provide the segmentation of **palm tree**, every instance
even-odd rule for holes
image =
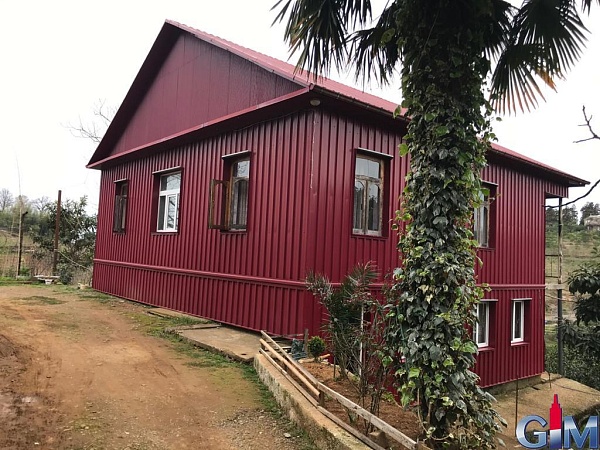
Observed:
[[[408,224],[398,246],[402,256],[401,268],[395,280],[397,297],[389,302],[390,319],[386,332],[391,355],[404,355],[405,363],[398,366],[397,381],[403,404],[417,401],[430,445],[459,448],[493,448],[499,419],[491,406],[492,397],[478,388],[476,375],[471,372],[475,359],[476,347],[464,325],[474,323],[473,311],[482,294],[474,279],[475,245],[470,227],[473,209],[481,197],[480,171],[485,164],[485,153],[493,134],[489,123],[493,111],[508,112],[533,108],[542,96],[541,85],[555,88],[554,81],[563,76],[581,55],[587,32],[578,10],[589,11],[593,0],[586,0],[579,6],[572,0],[527,0],[517,9],[504,0],[390,0],[375,21],[370,0],[278,0],[276,21],[286,21],[285,38],[291,50],[299,52],[298,66],[313,72],[317,76],[337,67],[355,66],[357,77],[390,83],[399,69],[406,113],[412,119],[401,153],[410,153],[411,167],[398,218]]]

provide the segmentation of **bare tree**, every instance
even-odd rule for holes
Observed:
[[[92,111],[94,116],[94,120],[85,123],[79,116],[79,125],[74,125],[70,123],[66,125],[73,135],[77,137],[88,139],[96,143],[100,142],[116,113],[116,109],[113,107],[107,107],[105,104],[106,100],[98,100],[94,105]]]
[[[52,203],[52,202],[49,197],[45,196],[43,196],[35,199],[30,202],[30,203],[32,207],[37,213],[41,213],[46,207]]]
[[[14,197],[12,194],[8,189],[4,188],[3,188],[1,189],[0,190],[0,212],[3,212],[14,205],[15,199],[14,201]]]

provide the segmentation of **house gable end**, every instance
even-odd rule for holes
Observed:
[[[302,89],[303,85],[287,79],[235,54],[174,26],[166,22],[104,138],[91,159],[90,164],[184,131],[202,124],[261,104]]]

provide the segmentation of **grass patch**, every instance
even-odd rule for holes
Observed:
[[[39,304],[42,305],[57,305],[65,303],[64,301],[51,297],[35,295],[36,296],[32,296],[21,299],[28,302]]]
[[[31,282],[30,281],[18,280],[14,278],[4,277],[0,277],[0,286],[11,286],[16,285],[31,284]]]
[[[91,291],[84,294],[82,291],[75,289],[72,290],[77,294],[80,299],[87,300],[92,300],[96,301],[100,303],[109,303],[118,300],[114,297],[100,292],[95,291]]]

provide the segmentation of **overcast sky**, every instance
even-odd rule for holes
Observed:
[[[175,0],[161,1],[105,0],[98,2],[67,0],[46,1],[0,0],[0,59],[0,187],[33,198],[44,196],[55,198],[58,190],[63,189],[63,197],[75,199],[87,194],[91,207],[97,208],[99,171],[84,169],[96,146],[91,141],[74,137],[66,125],[92,120],[92,110],[99,100],[116,107],[123,99],[165,20],[172,19],[280,59],[288,60],[287,48],[282,41],[283,26],[270,27],[275,15],[269,8],[276,0]],[[494,126],[500,144],[562,170],[592,182],[600,178],[600,140],[578,145],[572,141],[590,136],[586,130],[577,126],[583,122],[581,107],[585,104],[589,112],[598,116],[596,129],[600,133],[600,15],[597,11],[585,20],[592,33],[583,58],[565,81],[558,83],[558,93],[547,92],[547,101],[534,112],[506,118]],[[397,86],[374,93],[393,101],[401,101]],[[600,186],[589,200],[600,203]],[[572,200],[587,189],[571,189]]]

